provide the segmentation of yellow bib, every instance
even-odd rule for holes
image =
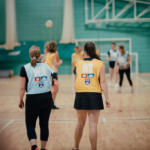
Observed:
[[[53,64],[53,59],[55,55],[58,55],[55,53],[47,53],[46,56],[46,64],[49,65],[50,68],[53,69],[54,73],[56,70],[56,69]]]
[[[77,73],[77,77],[76,81],[74,85],[75,90],[80,93],[81,92],[93,92],[100,93],[102,92],[101,87],[99,81],[99,76],[101,69],[101,68],[104,63],[104,62],[100,60],[95,59],[93,60],[82,60],[77,63],[77,70],[76,68]]]
[[[76,67],[77,62],[78,62],[84,58],[84,53],[82,52],[80,52],[80,54],[73,53],[72,55],[73,63],[74,67]]]

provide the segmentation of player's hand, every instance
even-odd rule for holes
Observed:
[[[21,101],[19,103],[19,108],[23,109],[24,107],[24,103],[25,102]]]
[[[64,62],[60,59],[59,62],[61,64]]]
[[[109,108],[111,104],[109,100],[110,99],[106,99],[106,107]]]
[[[124,67],[125,70],[127,68],[127,64],[125,64]]]
[[[72,73],[74,73],[74,69],[72,69]]]

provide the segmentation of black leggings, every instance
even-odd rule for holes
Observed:
[[[36,126],[36,121],[39,116],[39,123],[41,131],[40,134],[40,139],[43,141],[47,141],[49,136],[49,131],[48,126],[51,109],[52,99],[50,96],[50,98],[44,99],[43,100],[29,99],[26,100],[26,109],[25,113],[26,117],[25,120],[26,118],[26,125],[28,138],[29,140],[38,138],[36,136],[35,128]]]
[[[122,86],[123,78],[124,72],[125,72],[130,85],[131,86],[132,86],[132,82],[130,76],[130,67],[127,69],[119,69],[120,80],[119,85]]]

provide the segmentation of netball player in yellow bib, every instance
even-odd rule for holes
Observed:
[[[46,48],[48,52],[45,57],[46,59],[45,63],[51,68],[52,72],[52,94],[53,100],[52,109],[57,109],[59,108],[54,105],[55,100],[58,90],[58,79],[57,75],[58,67],[62,64],[62,60],[59,59],[58,52],[56,52],[57,50],[57,43],[54,41],[49,42],[46,46]]]
[[[77,62],[83,59],[84,57],[84,53],[82,51],[82,47],[75,46],[77,47],[74,48],[75,52],[75,53],[72,54],[72,71],[76,76],[76,66]],[[76,77],[75,75],[75,79],[76,81]]]
[[[83,130],[86,120],[87,114],[89,118],[90,139],[92,150],[97,150],[97,125],[100,112],[100,110],[104,109],[103,104],[102,95],[101,97],[102,90],[104,94],[106,99],[106,107],[110,108],[110,102],[109,102],[107,86],[105,79],[105,66],[104,62],[100,60],[99,56],[96,53],[96,48],[94,44],[95,43],[89,42],[85,44],[84,48],[85,58],[77,63],[76,68],[77,66],[76,72],[77,70],[77,76],[74,87],[76,91],[76,95],[75,100],[74,107],[77,111],[78,121],[78,123],[75,130],[75,145],[73,149],[74,150],[78,150],[79,148],[79,144],[82,136]]]

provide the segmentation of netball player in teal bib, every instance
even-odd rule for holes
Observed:
[[[20,98],[19,107],[22,108],[24,107],[23,97],[26,89],[26,95],[25,114],[25,118],[27,133],[27,135],[31,145],[31,150],[39,150],[37,147],[37,139],[35,130],[37,117],[38,118],[39,116],[39,122],[41,133],[40,137],[41,141],[41,150],[46,150],[45,148],[46,146],[49,134],[48,124],[51,110],[52,99],[51,90],[50,92],[51,82],[51,70],[48,65],[39,62],[39,58],[41,54],[40,52],[40,48],[36,46],[32,46],[29,51],[29,55],[31,58],[31,62],[25,65],[21,68],[20,75],[20,90],[19,94]]]

